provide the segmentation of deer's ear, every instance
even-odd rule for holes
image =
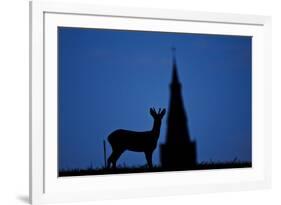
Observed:
[[[150,113],[154,118],[154,112],[153,108],[150,108]]]
[[[165,115],[166,111],[165,107],[161,112],[160,114],[161,118]]]

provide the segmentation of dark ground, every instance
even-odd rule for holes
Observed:
[[[92,168],[90,167],[86,169],[82,169],[64,170],[59,171],[59,177],[74,176],[96,175],[115,174],[121,174],[136,173],[155,172],[176,171],[198,170],[220,169],[242,168],[251,168],[253,163],[249,162],[239,162],[233,161],[235,162],[222,162],[214,163],[216,162],[200,163],[198,164],[194,167],[186,169],[187,168],[177,169],[165,169],[159,166],[156,166],[151,169],[148,169],[147,166],[131,167],[123,166],[119,166],[114,170],[115,169],[97,168]]]

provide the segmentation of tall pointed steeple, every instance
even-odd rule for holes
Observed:
[[[164,168],[172,168],[176,169],[181,168],[190,168],[196,165],[196,147],[195,142],[191,141],[189,132],[188,125],[187,115],[185,111],[183,100],[181,92],[181,85],[178,74],[175,52],[175,48],[172,48],[173,54],[172,76],[172,80],[170,86],[170,101],[167,121],[167,125],[166,143],[161,146],[160,154],[161,163]]]
[[[173,58],[173,68],[172,79],[172,83],[175,84],[180,84],[178,77],[177,69],[176,56],[176,50],[173,46],[172,50]]]

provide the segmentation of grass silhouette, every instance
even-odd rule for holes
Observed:
[[[83,169],[72,169],[68,170],[64,169],[60,170],[58,174],[59,177],[76,176],[96,175],[117,174],[139,173],[156,172],[178,171],[199,170],[225,169],[238,168],[251,168],[253,163],[249,162],[237,161],[235,158],[235,160],[228,162],[205,162],[199,163],[194,167],[188,169],[184,168],[172,169],[164,169],[163,167],[159,166],[153,166],[153,168],[149,169],[146,165],[136,166],[126,166],[126,164],[119,166],[118,165],[116,169],[108,169],[103,167],[95,168],[91,166],[87,168]]]

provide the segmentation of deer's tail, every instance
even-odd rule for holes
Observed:
[[[109,135],[107,138],[107,140],[111,146],[115,143],[116,139],[116,137],[115,137],[117,133],[117,131],[115,131],[110,134]]]
[[[112,132],[107,138],[108,143],[111,145],[112,145],[113,139],[113,137]]]

